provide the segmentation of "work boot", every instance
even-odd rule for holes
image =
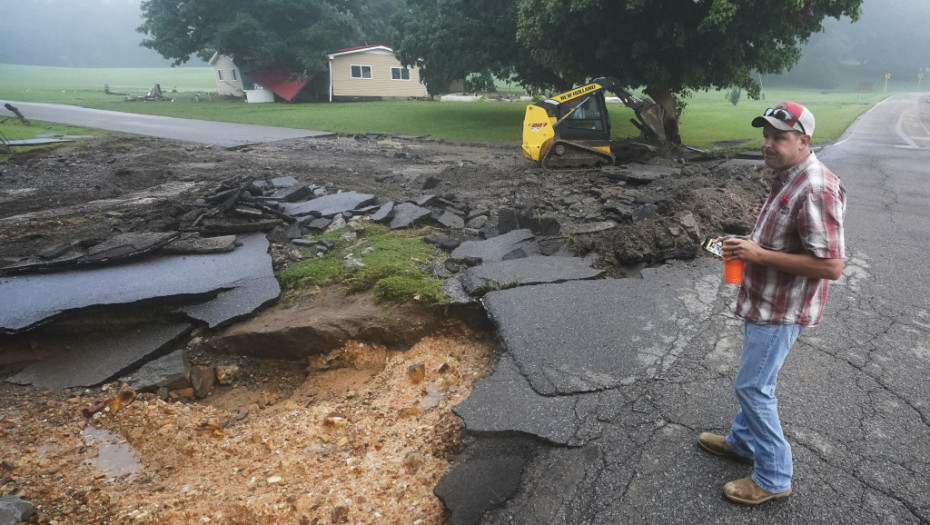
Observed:
[[[697,443],[701,448],[710,453],[722,457],[745,460],[749,459],[735,453],[726,441],[726,437],[707,432],[703,432],[698,436]]]
[[[757,505],[769,500],[789,496],[792,492],[790,487],[786,491],[775,493],[769,492],[759,487],[750,476],[729,482],[724,485],[724,493],[727,498],[733,501],[749,505]]]

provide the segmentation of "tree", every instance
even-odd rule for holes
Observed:
[[[673,142],[679,142],[677,98],[689,90],[740,87],[752,98],[759,97],[760,87],[753,78],[754,73],[779,73],[798,61],[802,44],[818,29],[825,17],[858,16],[861,0],[503,0],[499,2],[452,0],[416,0],[418,22],[412,14],[402,20],[401,55],[404,60],[419,59],[429,74],[426,82],[447,78],[453,72],[460,75],[487,69],[494,73],[508,73],[523,84],[544,88],[549,86],[564,87],[600,76],[614,76],[629,87],[640,87],[664,109],[666,134]]]
[[[408,0],[406,7],[398,11],[394,18],[394,25],[399,28],[393,45],[400,61],[408,66],[420,67],[420,76],[431,95],[443,92],[452,81],[463,80],[472,75],[478,75],[485,84],[492,77],[518,80],[529,88],[543,88],[566,83],[553,71],[538,64],[532,56],[532,51],[516,42],[518,0]]]
[[[858,17],[861,0],[567,0],[521,0],[517,38],[521,45],[535,50],[537,59],[546,66],[582,78],[595,74],[610,74],[629,86],[645,86],[645,93],[664,109],[666,133],[672,141],[680,142],[677,119],[676,95],[691,90],[736,86],[745,90],[750,98],[757,99],[761,89],[752,73],[778,73],[796,63],[800,57],[801,46],[814,32],[819,31],[825,17]]]
[[[318,70],[326,65],[326,53],[341,48],[358,45],[364,41],[363,30],[349,4],[335,0],[144,0],[141,5],[144,22],[137,30],[149,37],[143,40],[142,45],[155,50],[178,65],[188,61],[193,54],[208,61],[214,52],[233,56],[241,67],[276,65],[282,66],[297,74]]]

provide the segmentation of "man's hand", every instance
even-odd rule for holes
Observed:
[[[844,259],[829,259],[819,258],[809,254],[800,254],[781,252],[766,249],[751,240],[736,238],[730,238],[723,241],[724,259],[740,259],[765,266],[769,266],[785,272],[812,278],[836,280],[841,276],[844,265]]]

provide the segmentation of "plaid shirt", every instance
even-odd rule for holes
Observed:
[[[791,253],[805,253],[821,258],[844,258],[844,241],[845,189],[841,181],[811,153],[803,162],[787,170],[773,173],[772,187],[749,238],[765,249]],[[804,277],[746,261],[742,283],[737,298],[736,315],[756,324],[800,324],[806,326],[816,326],[820,322],[828,291],[829,280]]]

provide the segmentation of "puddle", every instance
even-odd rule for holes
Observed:
[[[129,480],[133,480],[144,467],[136,458],[132,448],[128,442],[117,434],[106,429],[89,426],[84,429],[83,434],[86,445],[91,446],[97,446],[98,456],[90,460],[91,464],[110,478],[120,478],[126,475]]]

